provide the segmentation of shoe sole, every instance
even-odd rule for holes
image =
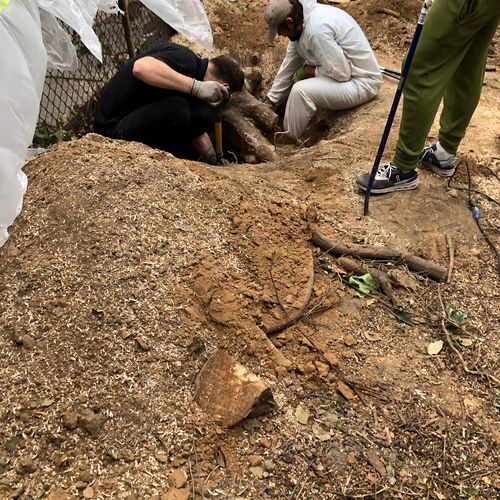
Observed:
[[[371,194],[386,194],[392,192],[401,191],[412,190],[417,188],[419,184],[419,179],[418,177],[411,181],[412,182],[407,182],[393,185],[385,188],[381,188],[377,189],[372,187]],[[362,186],[357,184],[362,191],[366,192],[367,188]]]
[[[454,173],[456,169],[456,167],[454,167],[450,169],[443,169],[436,166],[434,164],[421,161],[420,163],[427,168],[431,170],[432,170],[432,172],[441,177],[451,177]]]

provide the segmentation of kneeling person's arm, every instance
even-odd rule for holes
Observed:
[[[200,99],[210,102],[217,102],[228,96],[228,90],[221,84],[214,81],[199,81],[184,75],[176,71],[164,62],[150,56],[146,56],[136,60],[133,66],[133,75],[140,80],[149,85],[156,87],[168,89],[194,95]]]

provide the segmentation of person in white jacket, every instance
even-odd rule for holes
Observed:
[[[340,110],[353,108],[369,101],[377,95],[382,84],[383,80],[378,64],[369,43],[360,27],[350,15],[335,7],[319,4],[314,0],[270,0],[265,11],[265,19],[269,29],[269,40],[273,41],[277,34],[289,38],[286,54],[267,96],[267,101],[274,109],[287,98],[283,127],[286,133],[293,139],[300,138],[317,109]]]

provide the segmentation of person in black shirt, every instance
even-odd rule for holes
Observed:
[[[211,164],[216,164],[216,156],[209,134],[214,125],[213,112],[209,104],[229,98],[229,92],[240,92],[243,86],[245,76],[240,66],[231,57],[224,55],[209,59],[201,59],[188,48],[172,43],[165,43],[146,51],[130,61],[110,80],[103,90],[96,107],[94,126],[95,132],[111,138],[135,141],[182,156],[189,157],[189,149],[194,149],[196,158]]]

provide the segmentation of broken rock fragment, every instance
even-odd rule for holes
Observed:
[[[202,368],[197,378],[195,401],[205,412],[212,416],[219,425],[230,427],[235,425],[248,416],[256,417],[268,412],[275,406],[273,396],[269,387],[254,374],[221,349],[211,356]]]

